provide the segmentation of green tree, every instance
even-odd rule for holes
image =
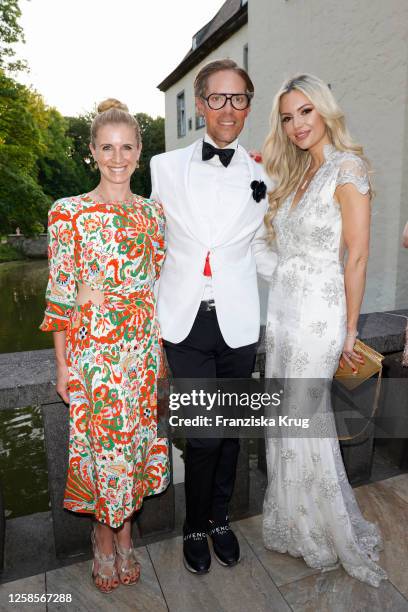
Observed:
[[[73,157],[73,143],[71,138],[67,135],[68,126],[68,122],[55,108],[49,108],[46,113],[46,117],[48,122],[46,127],[43,131],[43,136],[44,150],[37,160],[38,174],[38,182],[41,186],[44,192],[54,200],[64,196],[80,193],[84,190],[84,174],[81,167],[77,165],[76,161]]]
[[[77,169],[78,179],[81,183],[80,192],[91,191],[99,181],[99,172],[92,161],[92,157],[89,149],[90,133],[90,127],[94,114],[89,113],[76,117],[67,117],[66,120],[68,125],[67,130],[67,135],[71,141],[71,148],[70,155]]]
[[[46,223],[48,209],[52,200],[45,195],[43,191],[36,181],[30,176],[20,171],[18,168],[6,165],[0,163],[0,231],[7,233],[14,232],[17,226],[24,234],[29,236],[43,231]]]
[[[24,172],[32,175],[36,170],[35,165],[37,157],[43,149],[43,145],[40,132],[45,122],[40,117],[42,111],[38,107],[39,99],[28,88],[9,77],[0,68],[0,156],[3,149],[3,160],[17,167]],[[4,160],[5,147],[8,153]]]
[[[0,69],[0,232],[7,232],[14,231],[17,226],[25,233],[29,235],[41,231],[41,226],[46,218],[46,213],[50,200],[45,194],[37,182],[37,159],[44,152],[46,147],[43,136],[44,127],[48,124],[44,105],[40,97],[34,92],[5,75],[4,71]]]
[[[18,21],[21,16],[21,11],[19,7],[18,0],[0,0],[0,68],[6,69],[12,71],[18,71],[26,68],[26,62],[19,60],[15,60],[15,51],[13,45],[19,42],[24,42],[24,33]]]
[[[151,157],[165,150],[165,143],[164,120],[162,117],[153,118],[145,113],[138,113],[136,116],[140,126],[143,146],[139,164],[139,168],[133,175],[131,183],[131,187],[134,192],[146,197],[150,197],[151,189],[150,164]]]

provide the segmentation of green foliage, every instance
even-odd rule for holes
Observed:
[[[24,42],[24,36],[23,31],[18,21],[21,16],[21,12],[19,7],[18,0],[0,0],[0,68],[6,69],[10,71],[17,71],[26,68],[26,63],[20,60],[14,61],[15,52],[12,45],[19,42]]]
[[[0,263],[18,260],[24,259],[24,256],[10,245],[5,243],[0,243]]]
[[[71,141],[71,149],[70,154],[71,158],[75,164],[78,176],[82,186],[78,189],[77,193],[84,193],[90,191],[95,187],[99,180],[99,173],[92,162],[92,159],[89,148],[90,136],[90,126],[93,118],[93,114],[89,113],[87,115],[66,118],[67,124],[67,135]]]
[[[41,129],[43,122],[40,117],[41,113],[38,96],[24,86],[5,75],[4,71],[0,70],[0,147],[7,147],[7,160],[18,167],[21,171],[32,174],[35,169],[35,162],[42,149],[41,136]]]
[[[6,233],[14,232],[16,227],[20,228],[21,232],[28,236],[40,233],[46,225],[47,213],[51,200],[43,191],[33,177],[23,172],[17,167],[4,163],[4,159],[0,159],[0,231]]]
[[[161,116],[155,119],[144,113],[138,113],[136,116],[140,126],[142,138],[142,145],[143,145],[139,168],[134,174],[131,181],[131,187],[133,192],[146,197],[150,197],[151,189],[150,167],[149,166],[151,157],[165,150],[165,143],[164,120]]]
[[[36,181],[37,175],[36,160],[45,148],[42,136],[42,132],[46,122],[44,105],[38,95],[5,75],[4,71],[0,70],[0,232],[12,232],[18,225],[28,236],[39,231],[39,222],[44,222],[49,201]]]
[[[41,186],[45,194],[49,195],[54,200],[64,196],[79,193],[84,190],[84,184],[86,177],[72,156],[73,146],[73,140],[67,135],[68,125],[68,121],[53,108],[47,110],[48,123],[43,133],[44,150],[37,160],[38,176],[38,182]]]

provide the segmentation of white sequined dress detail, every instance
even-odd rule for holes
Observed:
[[[366,165],[357,155],[338,151],[333,145],[325,145],[325,161],[314,176],[308,188],[296,206],[291,208],[295,193],[291,194],[279,209],[274,219],[278,260],[272,279],[269,296],[266,332],[266,378],[303,379],[302,401],[298,394],[292,410],[301,417],[302,402],[312,401],[315,390],[306,381],[319,378],[331,380],[337,367],[346,335],[346,307],[343,268],[340,258],[342,231],[342,219],[339,205],[333,198],[337,185],[352,183],[362,195],[368,192],[369,186]],[[317,438],[266,437],[268,484],[264,504],[263,533],[265,548],[303,558],[308,566],[325,570],[333,569],[340,563],[350,575],[373,586],[378,586],[387,575],[377,564],[381,541],[377,526],[364,520],[346,475],[337,437],[323,437]],[[329,394],[323,399],[332,419]]]

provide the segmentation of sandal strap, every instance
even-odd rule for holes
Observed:
[[[132,570],[138,567],[140,568],[140,562],[137,560],[135,550],[132,543],[131,548],[121,548],[116,539],[115,543],[116,545],[116,551],[120,559],[120,572],[125,574],[129,574]]]
[[[117,553],[123,561],[128,560],[129,560],[133,557],[136,560],[134,547],[132,545],[130,548],[126,549],[120,548],[117,544]]]
[[[100,577],[101,579],[105,579],[108,580],[117,576],[117,572],[115,567],[109,569],[113,569],[111,574],[106,574],[103,572],[101,566],[95,574],[94,571],[94,566],[93,564],[92,574],[93,578]]]
[[[105,554],[100,552],[97,546],[95,532],[95,527],[91,532],[91,539],[93,550],[94,560],[92,570],[92,574],[95,578],[98,576],[103,579],[109,579],[113,578],[117,575],[117,571],[115,565],[115,553],[109,554]],[[95,575],[94,570],[95,561],[99,564],[99,568]],[[106,574],[103,570],[107,570],[110,571],[110,574]]]

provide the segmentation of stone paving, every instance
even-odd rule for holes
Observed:
[[[301,559],[294,559],[288,555],[270,552],[263,547],[261,533],[261,514],[233,523],[241,544],[242,558],[240,565],[230,569],[222,567],[214,559],[209,575],[195,576],[184,570],[181,553],[182,541],[181,536],[161,541],[138,548],[138,554],[143,567],[141,582],[135,587],[121,587],[110,595],[100,594],[93,586],[90,579],[91,561],[85,561],[0,585],[0,612],[14,610],[20,612],[28,610],[84,612],[132,611],[137,612],[279,612],[355,612],[359,611],[382,612],[408,612],[408,540],[406,536],[408,509],[408,473],[360,487],[354,490],[366,518],[377,522],[381,528],[385,545],[380,561],[390,577],[377,589],[366,585],[348,576],[341,568],[327,573],[320,573],[307,567]],[[57,601],[46,603],[10,603],[10,596],[18,593],[47,594],[55,600],[68,593],[73,599],[69,602]]]

